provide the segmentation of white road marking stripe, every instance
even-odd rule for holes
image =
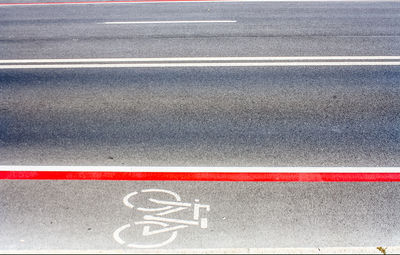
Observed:
[[[116,22],[109,22],[97,23],[100,24],[114,25],[131,24],[172,24],[191,23],[235,23],[238,21],[234,20],[196,20],[188,21],[190,20],[186,21],[136,21]]]
[[[0,65],[0,69],[61,69],[84,68],[154,68],[177,67],[279,67],[302,66],[400,66],[400,61],[391,62],[263,62],[245,63],[247,62],[239,63],[170,63],[148,64],[60,64],[16,65]]]
[[[62,172],[67,171],[92,172],[177,172],[175,173],[184,172],[195,172],[238,173],[248,172],[249,173],[326,173],[400,173],[400,167],[197,167],[199,166],[188,167],[142,166],[46,166],[2,165],[0,167],[0,171],[41,171],[45,172],[50,171],[58,171]]]
[[[319,60],[389,60],[400,60],[400,56],[284,56],[280,57],[175,57],[153,58],[92,58],[70,59],[18,59],[0,60],[0,64],[28,63],[63,63],[104,62],[169,62],[173,61],[177,62],[200,61],[296,61]]]
[[[25,3],[27,4],[19,3],[14,4],[12,3],[0,5],[0,9],[1,7],[36,6],[36,7],[43,6],[79,5],[92,5],[115,4],[158,4],[162,3],[169,4],[185,4],[208,3],[231,3],[254,2],[357,2],[400,2],[400,0],[213,0],[207,0],[185,1],[175,1],[153,1],[131,2],[114,2],[110,1],[102,2],[98,1],[88,2],[59,2],[55,4],[53,3],[45,3],[35,4]]]
[[[382,254],[382,252],[376,247],[309,247],[301,248],[214,248],[206,249],[208,248],[190,249],[133,249],[129,250],[129,253],[145,254]],[[63,254],[67,253],[70,254],[100,254],[104,253],[119,254],[126,254],[127,250],[119,250],[115,249],[109,250],[54,250],[0,250],[1,254]],[[400,254],[400,246],[381,246],[386,252],[386,254]],[[130,227],[126,225],[122,227]]]

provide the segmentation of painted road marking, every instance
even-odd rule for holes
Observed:
[[[178,230],[186,228],[190,226],[198,226],[204,229],[208,227],[208,221],[206,217],[199,218],[201,211],[206,212],[210,212],[210,205],[199,204],[199,199],[196,198],[192,208],[192,203],[182,202],[180,196],[176,193],[168,190],[160,189],[145,189],[138,192],[136,191],[128,194],[123,198],[123,202],[128,208],[137,210],[141,212],[146,212],[146,215],[143,215],[143,220],[137,221],[132,224],[125,224],[114,231],[113,236],[114,240],[120,244],[132,248],[156,248],[164,246],[174,241],[178,234]],[[128,229],[131,231],[137,231],[141,232],[143,237],[148,237],[145,243],[135,240],[132,242],[128,243],[121,237],[121,233]],[[173,215],[168,217],[163,217],[166,215],[173,214],[181,211],[193,211],[192,216],[190,220],[177,218]],[[139,207],[144,199],[137,198],[142,195],[152,204],[151,208],[145,208]],[[161,241],[154,240],[153,235],[158,235],[164,233],[168,233],[167,237]],[[166,200],[162,200],[155,198],[160,193],[168,194],[171,199]],[[152,229],[156,224],[157,228]],[[135,202],[130,201],[135,199]]]
[[[294,167],[190,167],[136,167],[87,166],[0,166],[0,179],[41,180],[120,180],[143,181],[231,181],[276,182],[379,182],[400,182],[400,167]]]
[[[100,24],[115,25],[134,24],[180,24],[185,23],[183,24],[198,23],[235,23],[238,21],[234,20],[188,20],[186,21],[136,21],[116,22],[107,22],[97,23]]]
[[[93,68],[157,68],[190,67],[274,67],[313,66],[400,66],[400,61],[384,62],[364,62],[350,61],[348,62],[260,62],[248,63],[244,62],[242,63],[170,63],[148,64],[53,64],[21,65],[0,65],[0,69],[70,69]]]
[[[267,67],[316,66],[400,66],[400,56],[282,56],[280,57],[183,57],[161,58],[94,58],[72,59],[16,59],[0,60],[0,69],[61,69],[84,68],[149,68],[194,67]]]
[[[0,64],[11,64],[34,63],[80,63],[123,62],[187,62],[194,61],[198,62],[213,61],[297,61],[320,60],[330,61],[339,60],[400,60],[400,56],[281,56],[277,57],[175,57],[153,58],[91,58],[69,59],[16,59],[0,60]]]
[[[138,254],[146,253],[153,254],[378,254],[382,255],[382,249],[388,254],[400,254],[400,246],[383,246],[373,247],[369,246],[367,247],[316,247],[282,248],[206,248],[172,249],[140,249],[130,250],[129,253]],[[121,254],[127,254],[127,249],[97,250],[46,250],[42,249],[38,250],[31,249],[33,250],[0,250],[0,254],[76,254],[100,254],[104,253]]]
[[[120,1],[87,1],[65,2],[44,2],[22,3],[0,3],[0,7],[30,6],[37,6],[60,5],[83,5],[106,4],[132,4],[155,3],[231,3],[240,2],[238,3],[245,2],[378,2],[377,0],[142,0]],[[395,2],[399,2],[400,0],[379,0],[379,2]]]
[[[400,167],[201,167],[195,166],[191,167],[189,166],[185,167],[163,166],[45,166],[11,165],[0,165],[0,171],[13,171],[18,172],[22,171],[57,172],[74,172],[78,171],[85,172],[123,172],[127,173],[134,172],[142,173],[149,172],[158,173],[162,172],[179,173],[199,173],[203,172],[212,173],[289,173],[365,173],[396,173],[400,172]]]

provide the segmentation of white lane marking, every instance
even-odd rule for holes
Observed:
[[[100,62],[170,62],[172,61],[177,62],[200,61],[296,61],[319,60],[389,60],[400,60],[400,56],[291,56],[269,57],[264,57],[174,57],[152,58],[93,58],[71,59],[18,59],[0,60],[0,64],[34,63],[82,63],[89,62],[87,63]]]
[[[129,250],[129,253],[138,254],[148,253],[151,254],[378,254],[382,255],[382,252],[377,249],[378,247],[366,246],[368,247],[324,247],[278,248],[212,248],[172,249],[141,249]],[[110,250],[65,250],[61,249],[45,250],[14,250],[0,250],[1,254],[64,254],[95,254],[110,253]],[[400,254],[400,246],[382,246],[386,251],[387,254]],[[112,249],[112,254],[125,254],[127,253],[126,249]]]
[[[133,24],[173,24],[192,23],[235,23],[238,21],[234,20],[188,20],[186,21],[136,21],[116,22],[109,22],[97,23],[100,24],[114,25]]]
[[[69,69],[92,68],[156,68],[179,67],[280,67],[303,66],[400,66],[400,61],[384,62],[368,62],[351,61],[347,62],[252,62],[245,62],[239,63],[235,62],[229,63],[168,63],[146,64],[54,64],[22,65],[0,65],[0,69]]]
[[[200,167],[196,166],[180,167],[156,166],[49,166],[1,165],[0,167],[0,171],[41,171],[45,172],[50,171],[58,171],[62,172],[67,171],[90,172],[178,172],[206,172],[229,173],[241,173],[245,172],[252,173],[325,173],[396,173],[400,172],[400,167]]]
[[[108,1],[100,2],[102,1],[68,2],[58,2],[54,3],[50,2],[46,3],[4,3],[0,5],[0,9],[1,7],[36,6],[36,7],[43,6],[51,6],[74,5],[93,5],[116,4],[158,4],[162,3],[169,4],[185,4],[208,3],[231,3],[254,2],[351,2],[349,3],[356,2],[400,2],[400,0],[216,0],[212,0],[180,1],[173,0],[171,1],[138,1],[126,2],[122,1],[118,2]]]

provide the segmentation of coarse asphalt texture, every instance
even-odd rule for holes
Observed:
[[[195,166],[385,166],[398,167],[400,163],[400,66],[311,66],[305,67],[239,67],[44,69],[0,69],[0,165],[58,165]],[[142,216],[123,205],[122,198],[130,192],[151,188],[165,189],[179,193],[188,203],[198,199],[212,208],[206,213],[209,223],[207,230],[195,227],[179,230],[178,237],[164,248],[231,248],[369,246],[397,245],[400,237],[398,196],[400,185],[396,183],[273,183],[193,182],[40,181],[0,180],[0,250],[71,249],[83,250],[98,249],[108,251],[127,248],[113,239],[115,229]],[[35,6],[0,7],[0,59],[190,57],[327,56],[400,56],[400,6],[398,2],[349,2],[301,2],[183,3]],[[235,20],[235,23],[163,24],[137,24],[109,25],[105,21]]]

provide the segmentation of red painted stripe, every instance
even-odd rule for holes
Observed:
[[[59,171],[0,171],[0,179],[27,180],[121,180],[144,181],[237,181],[244,182],[248,181],[259,182],[400,182],[400,173],[224,173],[196,172],[198,173],[190,172],[87,172],[67,171],[69,172]]]
[[[128,1],[87,1],[67,2],[39,2],[31,3],[33,2],[27,3],[0,3],[0,5],[53,5],[74,4],[91,4],[112,3],[136,3],[157,2],[201,2],[210,1],[208,0],[132,0]],[[223,2],[227,0],[225,0],[211,0],[214,2]]]

